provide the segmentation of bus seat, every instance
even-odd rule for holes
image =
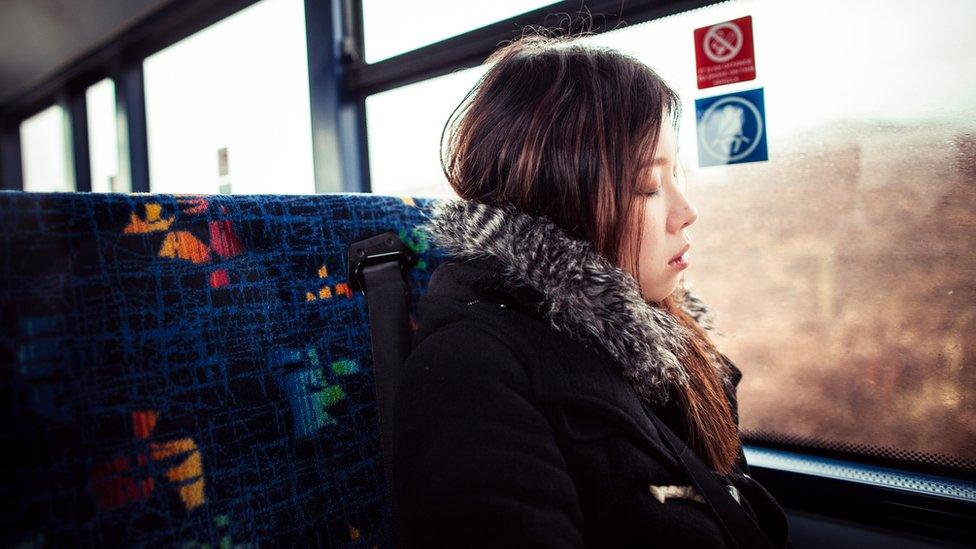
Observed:
[[[351,242],[391,229],[420,257],[409,277],[411,322],[415,330],[416,305],[436,264],[442,260],[418,228],[434,199],[340,193],[309,196],[248,195],[232,196],[0,192],[0,315],[3,331],[0,360],[3,466],[4,545],[137,545],[224,546],[244,544],[388,546],[393,528],[380,447],[365,297],[347,285],[347,247]]]

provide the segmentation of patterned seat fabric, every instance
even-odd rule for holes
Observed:
[[[365,297],[348,288],[346,254],[349,243],[385,230],[394,230],[422,259],[410,276],[411,318],[415,330],[416,304],[440,255],[428,249],[426,235],[417,230],[433,200],[346,193],[309,196],[191,196],[0,192],[0,390],[2,466],[2,525],[4,545],[51,546],[74,545],[221,546],[259,545],[386,546],[392,538],[391,517],[380,451]]]

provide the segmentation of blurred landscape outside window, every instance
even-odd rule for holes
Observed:
[[[976,470],[976,191],[976,37],[969,22],[976,20],[976,2],[941,0],[935,4],[881,0],[859,2],[742,0],[711,6],[585,38],[584,42],[611,47],[633,55],[655,69],[682,95],[683,109],[678,147],[687,178],[684,188],[700,216],[690,231],[693,259],[685,277],[716,313],[716,343],[745,373],[739,388],[741,426],[745,437],[851,451],[874,457],[895,457],[921,464]],[[370,96],[366,101],[371,179],[374,193],[440,197],[453,196],[439,165],[439,141],[444,122],[487,68],[477,67]],[[698,168],[694,99],[763,87],[769,161]],[[756,80],[697,90],[694,29],[752,15],[757,75]]]
[[[151,193],[309,194],[314,192],[304,2],[300,0],[263,0],[145,59],[144,70]]]
[[[62,192],[75,190],[74,178],[70,168],[70,149],[68,139],[68,123],[66,113],[60,105],[54,105],[21,122],[20,133],[23,179],[23,187],[24,191],[43,192]]]
[[[119,145],[117,137],[116,102],[114,80],[104,79],[86,89],[87,117],[89,138],[91,173],[91,191],[96,192],[121,192],[126,193],[131,191],[126,178],[119,178]]]

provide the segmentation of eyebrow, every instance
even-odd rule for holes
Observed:
[[[665,158],[657,157],[649,162],[646,160],[640,164],[640,169],[648,167],[658,166],[666,164],[669,161]]]
[[[649,162],[646,160],[641,163],[640,169],[650,166],[652,167],[667,164],[668,159],[663,157],[656,157]],[[676,147],[676,157],[680,152],[680,148]]]

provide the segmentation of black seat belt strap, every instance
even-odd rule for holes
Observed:
[[[772,545],[753,518],[749,515],[741,504],[734,499],[726,487],[712,471],[708,469],[687,445],[659,418],[649,410],[648,414],[655,424],[664,441],[681,463],[696,489],[713,510],[721,528],[733,547],[750,548],[772,548]]]
[[[394,441],[393,416],[397,384],[397,373],[411,351],[411,333],[409,328],[407,272],[417,261],[416,255],[391,231],[352,244],[349,249],[349,284],[353,291],[361,289],[366,297],[370,329],[374,379],[374,391],[377,403],[381,447],[395,537],[399,538],[400,529],[394,490]]]

